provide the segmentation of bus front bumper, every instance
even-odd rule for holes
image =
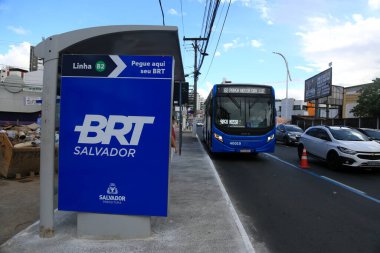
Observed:
[[[223,142],[214,138],[213,137],[212,150],[214,152],[223,152],[246,153],[260,153],[264,152],[269,153],[273,153],[275,148],[275,142],[274,138],[268,141],[268,139],[265,135],[265,137],[261,137],[256,139],[249,140],[245,140],[231,139],[224,138]]]

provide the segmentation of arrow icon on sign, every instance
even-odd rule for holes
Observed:
[[[121,59],[118,55],[110,55],[110,57],[114,62],[116,64],[116,68],[110,73],[108,77],[118,77],[119,75],[127,66]]]

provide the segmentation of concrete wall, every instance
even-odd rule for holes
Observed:
[[[41,100],[42,94],[42,85],[43,71],[39,70],[34,72],[24,73],[13,71],[8,77],[5,71],[1,71],[4,76],[0,83],[0,112],[20,112],[27,113],[41,111],[41,104],[37,104],[35,100]]]
[[[6,90],[2,87],[0,85],[0,111],[5,112],[34,112],[41,111],[41,106],[40,104],[34,105],[30,105],[37,98],[41,98],[43,93],[39,92],[31,92],[23,91],[19,93],[11,93]],[[27,104],[28,102],[29,104],[28,106]]]

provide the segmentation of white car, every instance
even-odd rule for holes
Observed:
[[[353,167],[380,167],[380,144],[371,140],[365,135],[357,130],[349,127],[337,126],[314,126],[309,128],[301,135],[298,147],[298,153],[300,160],[305,147],[308,154],[326,161],[330,169],[335,169],[339,168],[343,165]]]

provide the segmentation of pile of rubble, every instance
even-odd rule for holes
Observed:
[[[5,133],[12,144],[14,148],[29,147],[39,147],[40,145],[40,125],[36,124],[37,123],[33,123],[29,125],[14,126],[12,125],[4,126],[0,126],[0,133]]]
[[[39,124],[34,123],[29,125],[6,125],[0,126],[0,177],[9,178],[13,178],[18,176],[25,176],[33,173],[38,174],[40,170],[40,148],[41,140],[40,142],[41,130]],[[55,156],[54,163],[56,172],[58,168],[58,143],[59,135],[55,134]]]

